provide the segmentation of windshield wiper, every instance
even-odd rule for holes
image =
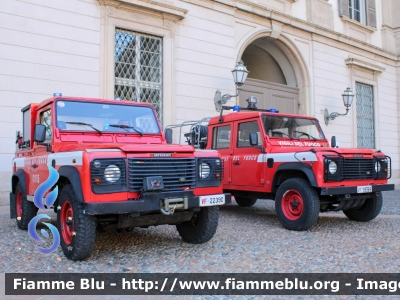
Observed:
[[[281,134],[286,136],[293,140],[294,138],[291,136],[283,132],[279,131],[272,131],[272,134]]]
[[[102,135],[102,131],[101,131],[98,129],[94,127],[93,126],[93,125],[87,123],[79,122],[64,122],[67,124],[83,125],[89,126],[90,127],[96,131],[101,135]]]
[[[108,126],[113,127],[115,127],[124,129],[129,132],[127,129],[127,128],[132,129],[138,133],[142,136],[143,136],[143,132],[140,130],[134,127],[126,125],[111,124]]]
[[[316,138],[305,132],[299,131],[295,131],[293,132],[300,133],[300,136],[298,137],[299,139],[301,135],[305,135],[309,137],[310,138],[315,139],[313,140],[318,140]]]

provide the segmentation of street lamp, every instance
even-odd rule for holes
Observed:
[[[349,108],[352,104],[352,103],[354,96],[354,95],[350,87],[348,87],[344,92],[342,95],[344,105],[346,108],[346,112],[345,114],[341,114],[336,112],[329,114],[328,110],[326,107],[324,115],[325,123],[327,125],[329,124],[329,120],[333,120],[337,117],[340,116],[344,116],[348,114]]]
[[[224,104],[233,97],[237,97],[239,94],[241,90],[240,86],[242,86],[247,78],[247,76],[249,72],[244,64],[242,60],[240,60],[232,71],[233,77],[236,87],[237,90],[236,95],[232,95],[226,94],[222,96],[220,90],[217,90],[215,94],[214,101],[216,109],[218,112],[220,111],[223,104]],[[236,102],[236,106],[238,107],[237,104]]]
[[[245,66],[244,65],[242,60],[240,60],[236,66],[232,71],[233,76],[234,80],[236,86],[242,86],[247,78],[247,76],[249,72]]]

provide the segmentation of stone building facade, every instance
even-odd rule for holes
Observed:
[[[31,102],[39,102],[57,92],[73,96],[114,98],[119,97],[136,101],[146,101],[154,104],[164,125],[216,115],[213,98],[217,89],[225,93],[236,93],[231,71],[241,58],[251,72],[237,101],[242,104],[249,95],[257,96],[260,107],[275,107],[281,111],[314,116],[319,119],[327,136],[337,135],[341,147],[362,147],[380,149],[392,157],[393,171],[391,183],[400,184],[399,158],[400,106],[400,0],[124,0],[9,0],[0,3],[0,193],[5,204],[10,187],[11,162],[15,148],[16,132],[22,130],[21,108]],[[345,113],[341,95],[349,85],[356,96],[348,114],[324,124],[324,111]],[[236,103],[233,97],[228,104]]]

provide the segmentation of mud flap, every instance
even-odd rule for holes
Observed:
[[[15,194],[11,193],[10,194],[10,217],[11,219],[15,219],[16,217],[16,198]]]

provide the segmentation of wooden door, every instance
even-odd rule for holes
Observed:
[[[246,99],[250,96],[256,96],[258,99],[257,107],[261,109],[267,109],[274,108],[283,113],[297,114],[299,111],[299,106],[298,102],[299,94],[299,89],[295,87],[290,87],[285,85],[248,78],[245,83],[242,87],[242,90],[239,96],[239,105],[242,107],[247,107]]]

